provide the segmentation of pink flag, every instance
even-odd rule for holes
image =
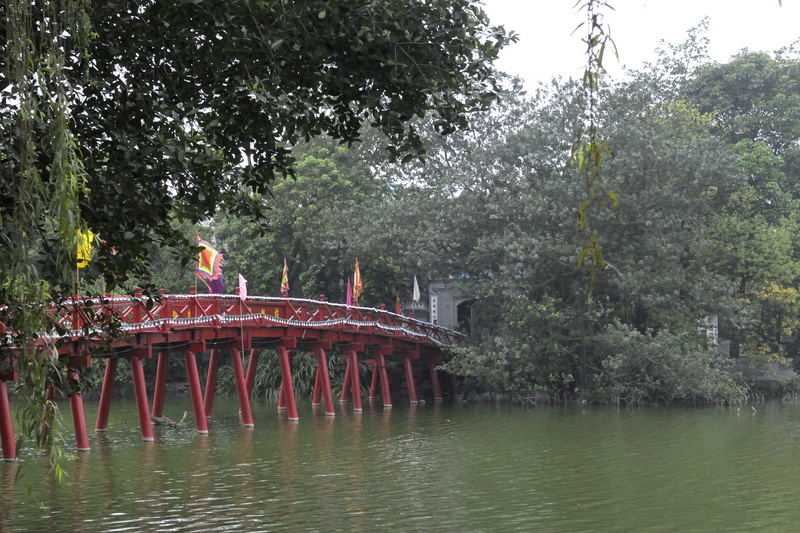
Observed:
[[[347,282],[346,303],[347,306],[352,306],[353,301],[353,297],[351,283],[349,278],[348,276]]]
[[[239,296],[242,301],[246,300],[247,296],[247,280],[243,277],[241,273],[239,273]]]

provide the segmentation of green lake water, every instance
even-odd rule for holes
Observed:
[[[334,419],[307,404],[300,404],[300,422],[288,422],[272,403],[254,402],[255,429],[240,428],[235,399],[217,399],[209,435],[196,435],[188,396],[169,396],[164,414],[177,420],[188,410],[187,428],[155,427],[155,442],[141,442],[134,400],[114,400],[107,433],[90,432],[91,452],[79,454],[65,465],[69,476],[59,485],[43,472],[38,458],[25,454],[20,462],[0,464],[0,531],[120,532],[127,531],[403,532],[718,531],[794,531],[800,529],[800,403],[774,403],[738,408],[690,408],[528,407],[428,402],[413,408],[398,401],[392,410],[366,403],[363,413],[354,414],[349,405],[337,405]],[[87,423],[93,428],[98,404],[86,401]],[[68,404],[63,404],[63,418],[70,421]],[[64,432],[72,446],[71,427]]]

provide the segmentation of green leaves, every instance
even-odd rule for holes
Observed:
[[[193,223],[209,218],[221,206],[236,216],[258,213],[248,195],[267,197],[274,178],[294,176],[292,145],[324,134],[348,144],[359,140],[365,121],[379,129],[397,158],[407,160],[424,156],[421,138],[407,123],[413,117],[434,113],[440,117],[442,132],[466,127],[469,114],[488,105],[495,87],[493,62],[499,49],[512,39],[502,28],[493,28],[483,12],[468,0],[440,3],[387,0],[268,2],[183,1],[147,4],[127,1],[92,4],[89,13],[95,34],[84,55],[68,55],[62,73],[70,78],[60,85],[71,103],[73,152],[82,154],[84,169],[73,175],[87,177],[86,190],[77,185],[81,213],[91,229],[120,252],[114,262],[98,262],[110,287],[126,272],[143,273],[137,259],[146,256],[150,240],[181,246],[182,236],[165,222],[170,212]],[[60,152],[43,151],[42,179],[47,180]]]

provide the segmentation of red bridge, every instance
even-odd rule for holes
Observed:
[[[170,354],[180,353],[184,357],[197,432],[208,433],[207,419],[212,413],[219,359],[223,349],[230,352],[243,426],[254,426],[250,403],[257,362],[262,350],[274,350],[278,353],[282,377],[278,409],[285,410],[290,421],[298,418],[291,372],[291,356],[297,351],[313,352],[318,360],[312,404],[323,405],[327,416],[335,416],[327,360],[330,354],[346,360],[345,378],[339,401],[345,402],[352,396],[353,409],[362,410],[361,384],[358,370],[359,360],[373,366],[369,398],[376,399],[379,383],[384,407],[392,407],[386,360],[402,363],[404,368],[409,400],[418,403],[413,367],[429,372],[435,399],[443,398],[436,366],[445,360],[445,349],[457,341],[460,335],[450,330],[381,309],[362,308],[327,302],[323,296],[320,301],[252,296],[243,301],[236,295],[196,295],[193,290],[187,295],[162,295],[155,299],[146,298],[139,292],[133,297],[128,296],[68,302],[68,311],[53,309],[64,332],[43,335],[42,342],[61,340],[58,353],[71,355],[75,367],[89,365],[92,357],[106,358],[107,362],[95,430],[106,430],[118,360],[127,359],[131,366],[142,439],[153,441],[152,419],[163,419],[166,368]],[[5,381],[18,379],[14,369],[0,373],[0,435],[4,460],[15,460],[16,451],[8,397]],[[70,398],[77,448],[80,452],[90,449],[81,395],[76,393]],[[157,355],[157,369],[152,409],[150,413],[142,360]],[[196,355],[211,350],[205,392],[201,388]],[[250,351],[246,373],[242,355]]]

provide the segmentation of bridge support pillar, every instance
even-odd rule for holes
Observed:
[[[284,389],[283,380],[282,380],[279,388],[278,403],[277,407],[278,411],[282,411],[287,410],[287,406],[286,397]]]
[[[16,460],[16,445],[12,423],[12,419],[8,397],[7,387],[4,380],[0,380],[0,444],[2,445],[3,461],[12,461]]]
[[[406,356],[402,359],[404,359],[404,363],[409,400],[411,404],[418,404],[418,399],[415,383],[412,364],[411,357]]]
[[[136,356],[132,356],[129,360],[130,362],[133,376],[134,388],[141,431],[142,440],[148,442],[154,441],[152,426],[150,416],[144,375],[142,362],[140,357]]]
[[[206,418],[211,418],[213,410],[213,403],[215,394],[217,378],[217,374],[219,363],[220,349],[211,349],[210,356],[204,399],[204,410]]]
[[[346,366],[345,373],[343,379],[343,384],[342,389],[340,393],[339,399],[340,403],[344,403],[348,401],[349,394],[350,390],[351,374],[352,369],[349,354],[345,358],[346,362]]]
[[[368,400],[373,400],[377,399],[378,374],[377,367],[377,360],[372,360],[368,360],[367,363],[372,365],[373,369],[368,396]]]
[[[189,384],[190,394],[192,401],[196,425],[196,431],[201,434],[207,434],[208,432],[205,410],[203,403],[202,392],[197,365],[195,352],[188,349],[185,353],[185,357],[187,376]]]
[[[166,376],[168,367],[169,357],[168,352],[158,352],[156,378],[154,389],[154,395],[152,413],[152,418],[159,419],[163,418],[163,409],[166,384]]]
[[[312,407],[318,407],[322,402],[322,385],[320,372],[318,367],[315,372],[315,378],[313,391],[312,396]]]
[[[354,410],[359,412],[363,410],[362,403],[359,369],[358,356],[356,349],[351,348],[349,351],[349,365],[351,366],[350,385],[353,398],[353,404]]]
[[[333,404],[333,400],[328,369],[327,358],[325,348],[318,346],[315,350],[318,364],[317,373],[322,389],[323,399],[325,407],[326,416],[335,416],[335,412]]]
[[[106,431],[107,428],[108,418],[113,391],[113,387],[117,368],[118,358],[108,358],[106,361],[106,367],[101,392],[100,402],[99,403],[95,429],[97,431]]]
[[[245,378],[242,359],[240,351],[236,348],[232,348],[231,353],[231,358],[239,401],[239,409],[242,423],[244,427],[254,427],[254,424],[251,410],[250,397]]]
[[[278,350],[282,376],[281,391],[281,396],[285,402],[288,418],[290,420],[299,420],[296,404],[292,381],[291,369],[289,351],[286,347],[280,346]],[[280,401],[279,406],[280,409]]]
[[[251,349],[247,367],[246,378],[247,396],[251,399],[254,386],[256,372],[259,356],[262,350]]]
[[[358,351],[363,351],[364,347],[363,343],[349,345],[347,349],[348,353],[346,357],[347,363],[342,390],[340,397],[340,402],[346,402],[349,394],[352,394],[353,402],[353,407],[355,411],[363,411],[360,384],[360,379],[358,365]]]
[[[436,368],[437,364],[436,362],[428,362],[427,365],[429,369],[430,373],[430,377],[432,385],[434,396],[434,400],[443,400],[441,388],[438,376],[438,372]]]
[[[374,372],[378,374],[381,386],[381,393],[384,407],[392,407],[392,403],[386,363],[385,355],[391,354],[393,350],[391,346],[380,346],[378,350]]]
[[[78,452],[89,451],[90,447],[86,425],[85,414],[81,393],[77,392],[70,397],[70,404],[76,440],[76,447]],[[79,380],[78,374],[74,371],[70,370],[67,375],[72,379]]]

